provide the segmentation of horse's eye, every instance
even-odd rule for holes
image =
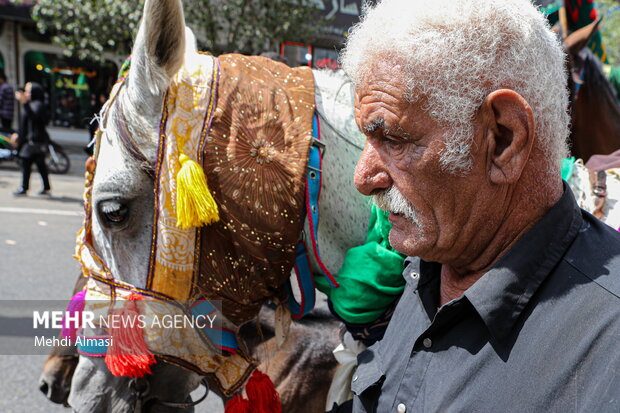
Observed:
[[[112,225],[118,225],[123,224],[126,220],[129,214],[129,208],[124,204],[116,200],[109,201],[103,202],[100,205],[100,215],[104,218],[106,223]]]

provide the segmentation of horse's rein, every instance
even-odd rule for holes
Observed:
[[[170,402],[162,400],[157,397],[153,397],[149,398],[145,401],[150,392],[150,386],[148,381],[143,378],[134,378],[130,380],[128,385],[129,389],[136,398],[134,406],[134,413],[140,413],[147,407],[152,404],[158,404],[167,407],[181,409],[185,409],[193,407],[205,400],[209,393],[209,386],[206,378],[201,379],[201,383],[205,388],[205,393],[200,399],[190,402]]]

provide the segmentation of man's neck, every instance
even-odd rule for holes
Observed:
[[[538,222],[552,207],[562,195],[562,187],[560,184],[559,190],[550,190],[544,200],[531,194],[523,193],[519,202],[513,203],[514,207],[507,209],[505,214],[498,219],[499,223],[483,244],[485,246],[477,253],[472,255],[466,262],[450,263],[442,263],[439,304],[441,306],[450,301],[462,296],[464,292],[483,276],[498,260],[512,248],[514,244]]]

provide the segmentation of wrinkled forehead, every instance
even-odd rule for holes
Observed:
[[[368,68],[361,73],[355,82],[355,91],[356,95],[369,93],[378,86],[385,87],[391,86],[397,88],[394,92],[402,97],[407,91],[407,71],[406,62],[399,58],[391,56],[374,56],[368,63]]]

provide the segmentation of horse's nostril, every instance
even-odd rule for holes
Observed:
[[[47,398],[48,394],[49,387],[46,381],[41,379],[39,388],[42,393],[46,395]]]

